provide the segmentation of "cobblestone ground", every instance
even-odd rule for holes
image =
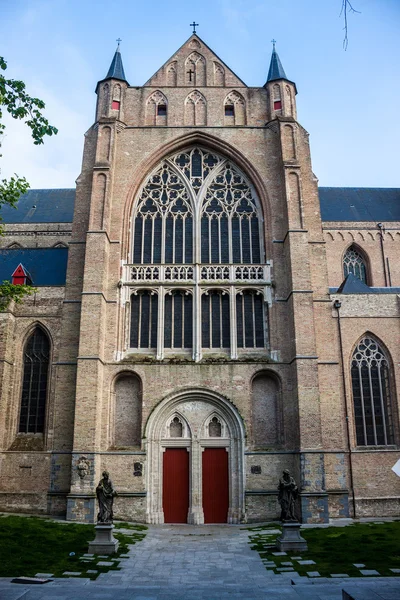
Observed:
[[[150,526],[145,539],[130,548],[129,556],[120,562],[121,570],[102,574],[94,581],[80,578],[58,579],[46,585],[29,585],[11,584],[9,579],[0,579],[0,600],[7,600],[101,600],[223,600],[228,599],[261,600],[342,600],[342,588],[349,589],[353,595],[346,597],[358,600],[400,600],[400,580],[387,578],[332,580],[322,579],[312,581],[295,573],[276,574],[267,571],[257,552],[251,550],[248,541],[248,532],[239,526],[211,526],[165,525],[161,526]]]

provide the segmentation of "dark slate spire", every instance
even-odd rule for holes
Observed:
[[[267,82],[276,80],[281,79],[287,79],[286,75],[278,55],[275,49],[275,42],[273,45],[273,49],[267,80]]]
[[[111,79],[109,78],[117,79],[123,81],[127,81],[125,75],[122,62],[122,59],[119,47],[119,41],[116,51],[105,79]]]

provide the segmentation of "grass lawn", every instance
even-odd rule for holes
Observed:
[[[361,569],[369,569],[378,571],[381,576],[392,576],[396,575],[390,569],[400,569],[400,521],[377,524],[371,523],[358,523],[342,527],[301,529],[301,535],[308,541],[308,551],[300,553],[288,552],[286,556],[275,556],[271,553],[277,550],[273,547],[278,534],[268,533],[279,528],[279,526],[271,526],[248,528],[253,533],[250,538],[251,548],[259,552],[264,563],[273,561],[275,566],[265,566],[278,574],[277,568],[287,566],[281,563],[292,562],[295,571],[301,575],[305,575],[311,571],[318,571],[322,577],[328,577],[332,574],[347,574],[352,577],[362,576],[359,568],[355,567],[353,563],[366,565]],[[291,560],[292,556],[300,556],[305,560],[313,560],[317,564],[307,565],[301,565],[295,560]]]
[[[74,524],[61,521],[52,521],[37,517],[11,516],[0,516],[0,577],[35,576],[36,573],[51,573],[56,577],[62,577],[65,571],[80,572],[82,576],[95,579],[100,573],[118,569],[118,562],[112,567],[102,567],[97,565],[97,556],[92,560],[82,560],[82,555],[88,552],[88,543],[95,538],[94,525]],[[111,555],[112,558],[117,558],[128,551],[128,544],[133,544],[145,538],[145,526],[126,523],[116,523],[114,534],[120,543],[118,553]],[[117,533],[121,528],[130,530],[133,534]],[[98,574],[86,574],[87,569],[98,570]]]

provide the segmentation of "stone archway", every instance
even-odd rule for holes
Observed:
[[[189,505],[187,522],[193,524],[204,524],[202,489],[202,453],[205,448],[226,448],[228,455],[229,502],[227,523],[241,523],[244,519],[244,428],[242,420],[236,408],[224,397],[211,391],[200,389],[191,389],[165,398],[154,410],[148,420],[146,428],[147,471],[147,499],[146,522],[157,524],[164,523],[163,498],[163,454],[169,448],[186,448],[189,453]],[[182,423],[182,435],[175,437],[175,428],[172,437],[170,427],[176,418]]]

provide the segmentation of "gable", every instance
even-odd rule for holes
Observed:
[[[208,86],[229,87],[248,87],[196,34],[193,34],[165,64],[146,82],[145,86],[154,87],[174,86],[191,87],[204,87]]]

